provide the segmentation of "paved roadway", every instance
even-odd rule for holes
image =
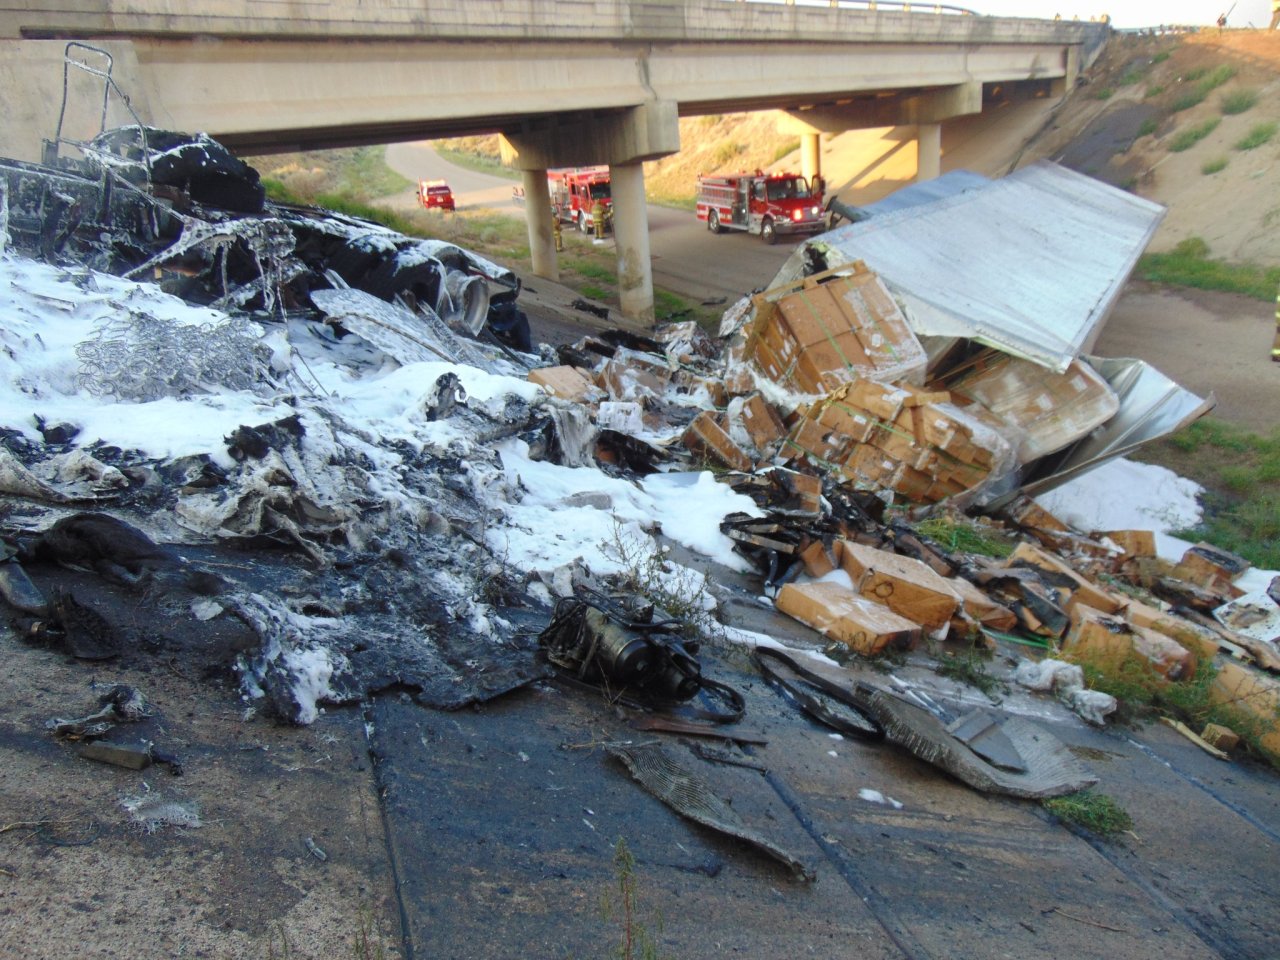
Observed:
[[[648,208],[652,265],[655,285],[690,300],[700,301],[727,298],[731,301],[755,288],[766,287],[799,241],[782,239],[772,247],[745,233],[710,234],[691,212],[651,204]],[[515,181],[458,167],[441,158],[427,142],[392,144],[386,152],[388,166],[410,179],[446,179],[452,187],[458,209],[520,210],[510,197]],[[416,201],[412,190],[391,199],[396,205],[412,207]]]

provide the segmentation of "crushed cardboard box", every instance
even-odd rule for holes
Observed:
[[[747,354],[767,376],[779,384],[809,394],[828,392],[847,382],[860,379],[919,381],[923,375],[928,357],[884,283],[859,260],[767,291],[754,298],[755,317],[747,331]]]
[[[921,629],[916,623],[895,613],[884,605],[865,598],[836,583],[819,582],[804,584],[785,584],[776,598],[777,609],[833,639],[846,644],[854,651],[864,656],[871,656],[883,652],[887,648],[910,649],[920,641]]]

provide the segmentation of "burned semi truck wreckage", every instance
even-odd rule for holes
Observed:
[[[1276,638],[1267,618],[1279,594],[1240,595],[1241,559],[1202,543],[1175,563],[1158,558],[1150,532],[1075,530],[1026,496],[1199,414],[1206,406],[1133,364],[1087,357],[1083,334],[1054,341],[938,299],[921,270],[893,271],[872,235],[916,214],[880,210],[809,242],[774,282],[729,308],[717,338],[690,321],[638,332],[596,329],[570,345],[532,347],[514,272],[450,243],[406,237],[355,217],[266,201],[256,173],[212,140],[134,124],[78,145],[83,157],[31,164],[0,160],[0,362],[7,382],[0,428],[1,586],[15,641],[90,669],[163,667],[230,708],[242,729],[266,716],[318,740],[352,705],[389,833],[432,863],[431,838],[446,836],[476,862],[401,893],[404,916],[453,889],[463,915],[479,874],[497,891],[527,865],[539,903],[589,899],[580,877],[618,863],[598,813],[612,806],[647,869],[673,869],[679,891],[724,891],[763,910],[819,902],[844,883],[901,945],[890,904],[862,879],[865,862],[891,861],[919,818],[927,837],[900,866],[917,890],[916,865],[936,850],[954,880],[962,857],[1004,883],[1014,856],[1060,856],[1033,801],[1105,785],[1119,765],[1086,765],[1129,742],[1108,730],[1120,706],[1080,665],[1103,654],[1166,689],[1217,663],[1209,696],[1250,712],[1254,753],[1280,752]],[[198,794],[205,755],[189,763],[166,737],[164,711],[131,681],[50,718],[46,733],[69,751],[135,772],[159,761]],[[915,791],[915,811],[873,788],[868,769]],[[306,866],[333,865],[336,840],[305,836]],[[940,839],[954,816],[975,832],[991,816],[983,841]],[[1061,858],[1053,891],[1097,865]],[[515,956],[575,952],[525,938]],[[487,925],[506,901],[475,900]],[[510,862],[484,860],[509,837]],[[168,823],[198,825],[200,817],[177,810]],[[144,729],[145,746],[116,740]]]

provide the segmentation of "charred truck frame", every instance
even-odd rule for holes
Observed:
[[[696,211],[699,220],[706,222],[709,231],[717,234],[727,230],[742,230],[761,237],[765,243],[774,244],[779,236],[818,233],[826,228],[823,206],[823,182],[816,176],[812,186],[804,177],[789,173],[766,174],[759,170],[752,173],[741,173],[725,176],[698,176]]]

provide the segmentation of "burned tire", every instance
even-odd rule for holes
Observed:
[[[764,243],[771,245],[776,244],[778,238],[773,219],[765,219],[762,224],[761,229],[761,236]]]
[[[720,222],[718,211],[713,209],[708,212],[707,225],[708,230],[713,234],[720,234],[723,229]]]

